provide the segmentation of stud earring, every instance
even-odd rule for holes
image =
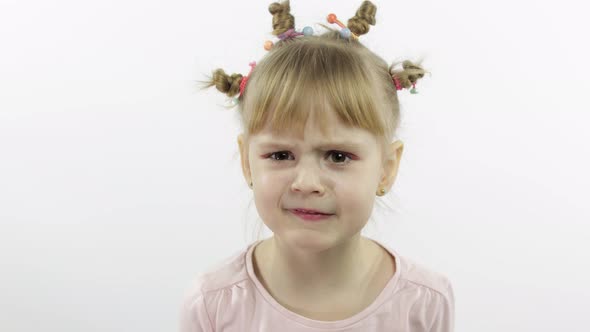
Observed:
[[[385,194],[386,191],[383,187],[382,189],[380,189],[379,193],[381,194],[378,196],[381,196]]]

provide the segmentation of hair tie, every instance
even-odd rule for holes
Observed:
[[[300,33],[293,28],[292,28],[283,33],[278,35],[278,38],[282,41],[292,39],[299,36],[310,36],[314,34],[314,29],[306,25]],[[332,24],[336,24],[341,27],[340,34],[342,38],[347,39],[351,38],[358,40],[359,37],[355,34],[348,28],[342,23],[338,20],[336,14],[330,13],[327,17],[327,21]],[[275,45],[271,40],[267,40],[264,44],[264,49],[268,51]]]
[[[249,63],[249,64],[251,67],[250,71],[247,76],[243,77],[240,83],[240,96],[242,96],[244,92],[247,82],[252,72],[256,65],[256,62],[254,61]]]
[[[394,83],[396,87],[396,90],[402,90],[403,88],[400,82],[399,83],[399,79],[395,76],[392,76]]]
[[[298,36],[304,35],[303,33],[295,31],[293,28],[292,28],[279,35],[278,36],[279,39],[283,40],[290,39],[294,38]]]
[[[312,27],[308,26],[307,26],[303,28],[301,32],[299,32],[292,28],[283,33],[278,35],[278,37],[281,41],[293,39],[300,36],[310,36],[314,34],[314,31]],[[267,40],[264,44],[264,48],[266,51],[270,51],[270,50],[274,45],[273,41]]]
[[[396,88],[396,90],[402,90],[403,88],[403,87],[400,82],[398,77],[394,75],[392,75],[392,78]],[[413,88],[410,91],[411,94],[416,94],[418,93],[416,89],[416,83],[412,83]]]
[[[357,35],[351,32],[351,30],[338,20],[336,15],[332,13],[330,13],[327,17],[327,21],[332,24],[336,24],[341,27],[340,33],[341,37],[345,39],[349,39],[352,36],[355,40],[359,39]]]

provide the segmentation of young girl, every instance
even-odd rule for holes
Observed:
[[[383,196],[394,184],[403,150],[402,141],[392,142],[399,122],[398,90],[411,87],[414,94],[416,81],[426,73],[420,66],[405,60],[402,70],[396,70],[361,44],[359,39],[375,22],[376,6],[366,0],[345,26],[331,13],[327,21],[341,27],[320,35],[308,27],[296,31],[288,2],[271,4],[269,10],[273,17],[273,33],[280,41],[266,43],[267,54],[258,64],[251,63],[251,71],[246,77],[239,74],[228,75],[221,69],[215,70],[209,85],[234,98],[245,130],[238,138],[243,174],[253,193],[257,211],[274,236],[250,244],[243,251],[197,278],[183,305],[180,325],[182,332],[213,331],[267,331],[280,332],[303,331],[375,331],[448,332],[454,329],[454,298],[451,284],[445,276],[412,262],[384,244],[360,235],[372,212],[376,196]]]

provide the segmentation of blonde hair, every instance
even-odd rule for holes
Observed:
[[[333,109],[344,124],[368,130],[386,143],[392,139],[399,125],[400,116],[397,92],[392,76],[396,77],[403,88],[409,88],[424,76],[425,70],[410,61],[402,61],[403,70],[393,70],[397,63],[388,66],[386,62],[363,45],[356,38],[343,38],[338,31],[329,28],[323,35],[305,36],[283,40],[276,43],[251,72],[244,93],[239,96],[238,108],[246,139],[249,135],[256,134],[270,121],[270,125],[275,134],[289,128],[301,133],[311,112],[319,120],[322,130],[327,126],[325,109]],[[369,1],[364,1],[354,17],[349,20],[347,26],[356,36],[367,34],[370,25],[375,25],[376,6]],[[205,87],[214,86],[229,97],[233,97],[240,93],[241,74],[228,75],[221,69],[216,69]],[[294,28],[295,21],[290,12],[289,0],[282,3],[274,3],[269,6],[269,11],[273,16],[273,34],[278,35]]]

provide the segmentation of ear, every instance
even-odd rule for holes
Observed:
[[[380,180],[379,187],[387,190],[385,191],[390,191],[390,189],[393,185],[395,181],[398,172],[399,166],[403,152],[404,145],[402,141],[398,140],[398,141],[392,143],[386,147],[385,152],[382,177]]]
[[[247,142],[244,141],[244,135],[240,134],[237,139],[240,153],[241,160],[241,164],[244,177],[248,185],[251,183],[251,174],[248,155],[248,151]]]

